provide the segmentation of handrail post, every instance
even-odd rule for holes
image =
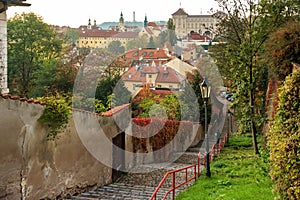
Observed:
[[[188,172],[186,167],[185,171],[186,175],[186,183],[188,179]]]
[[[200,151],[198,154],[198,178],[200,175],[200,167],[201,163],[199,162],[201,162],[200,155]]]
[[[172,173],[173,177],[172,184],[173,193],[172,200],[176,199],[175,198],[175,173]]]
[[[194,171],[195,183],[197,178],[197,173],[196,164],[194,167]]]

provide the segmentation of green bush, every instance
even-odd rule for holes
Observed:
[[[47,140],[52,140],[56,138],[61,128],[65,127],[68,122],[69,118],[69,114],[71,113],[71,110],[67,101],[65,98],[58,94],[54,95],[56,96],[50,96],[39,98],[39,100],[46,103],[46,107],[43,114],[39,119],[39,120],[42,124],[47,125],[50,129],[50,130],[47,135]]]
[[[277,110],[268,135],[268,144],[270,148],[270,172],[272,179],[276,185],[276,189],[279,193],[280,199],[300,199],[300,145],[300,104],[300,70],[299,70],[286,78],[284,85],[279,88],[279,102]]]

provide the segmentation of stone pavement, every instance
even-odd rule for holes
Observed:
[[[132,169],[132,172],[129,172],[118,180],[116,183],[110,184],[96,189],[92,191],[81,193],[80,195],[71,197],[72,200],[90,200],[94,199],[113,200],[142,200],[149,199],[160,182],[166,173],[169,171],[197,163],[198,157],[198,152],[187,151],[181,155],[177,161],[168,165],[166,163],[150,164],[142,165]],[[157,195],[157,199],[162,199],[165,194],[171,188],[172,184],[171,176],[170,175],[162,186]],[[183,182],[186,178],[185,171],[177,174],[175,179],[177,184]],[[175,191],[175,195],[185,189],[189,186],[195,182],[192,181],[185,185],[184,185]],[[193,170],[188,170],[188,176],[190,177],[194,174]],[[143,171],[146,173],[135,173],[135,171]],[[171,199],[171,195],[170,193],[167,199]],[[203,169],[203,166],[200,168]]]

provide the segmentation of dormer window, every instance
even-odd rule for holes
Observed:
[[[132,74],[130,72],[128,75],[128,78],[132,79],[130,78],[132,78]]]

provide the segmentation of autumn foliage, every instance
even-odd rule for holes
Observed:
[[[179,131],[179,126],[181,131],[182,132],[191,134],[193,127],[193,123],[188,121],[179,121],[175,120],[161,119],[154,117],[151,118],[133,118],[132,120],[134,124],[132,129],[134,149],[134,152],[144,152],[155,151],[160,149],[166,146],[169,142],[173,140],[176,135]],[[149,145],[147,145],[147,140],[149,140]],[[184,133],[181,137],[185,137]]]
[[[270,149],[270,173],[273,180],[276,185],[276,189],[279,193],[281,199],[300,199],[300,127],[300,72],[299,70],[286,78],[284,85],[279,88],[279,101],[273,123],[268,134],[268,142]]]

